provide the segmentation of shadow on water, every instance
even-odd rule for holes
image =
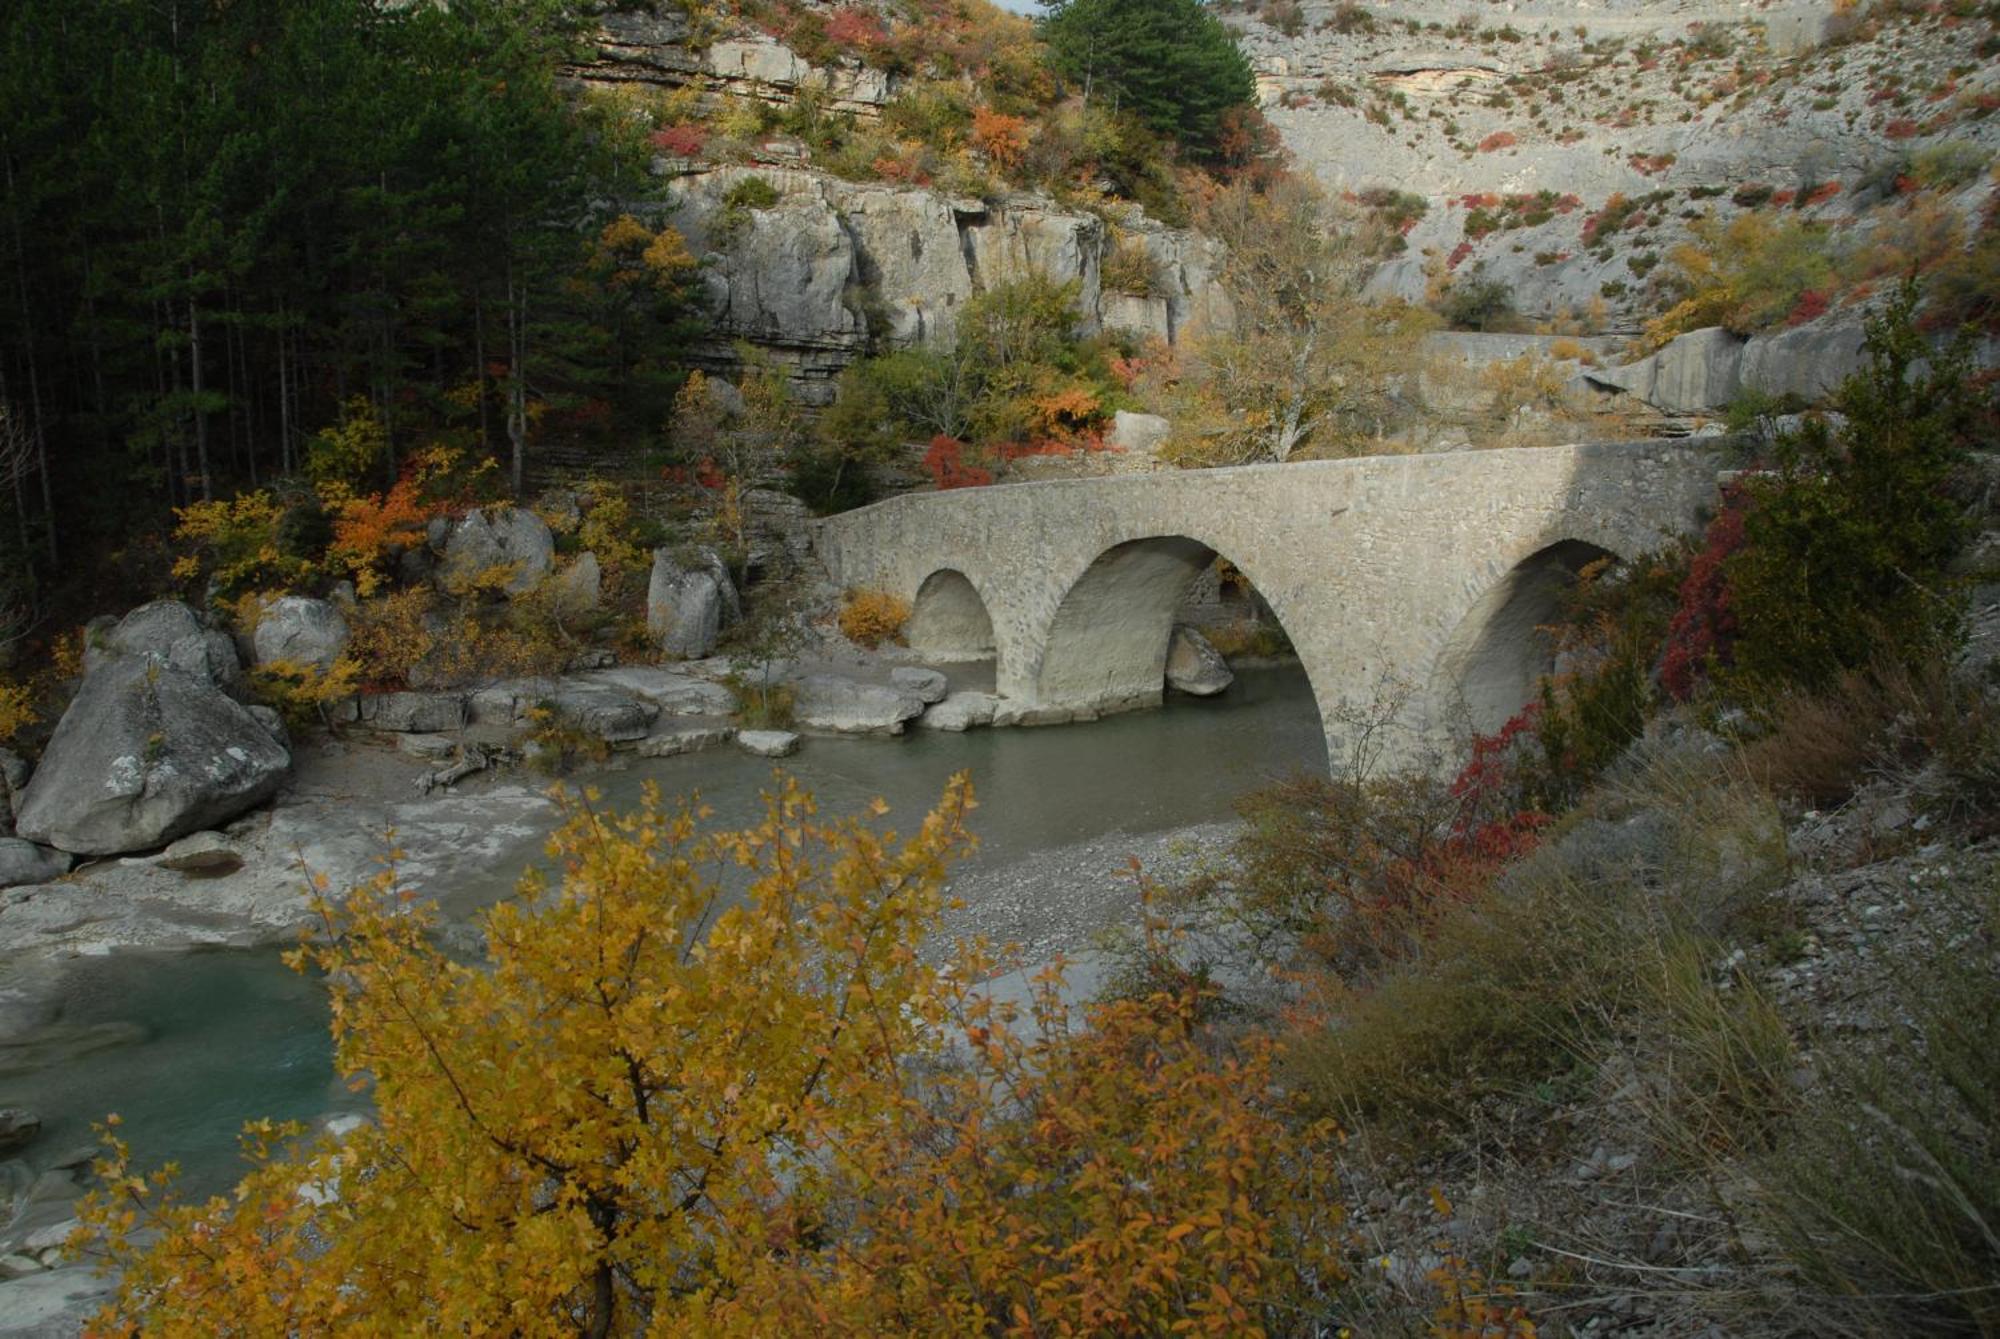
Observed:
[[[106,1046],[68,1049],[61,1061],[26,1073],[0,1073],[0,1105],[25,1105],[44,1116],[44,1134],[26,1155],[30,1163],[59,1156],[90,1140],[89,1124],[117,1110],[139,1166],[179,1160],[189,1192],[219,1193],[237,1176],[236,1133],[248,1118],[307,1119],[358,1104],[332,1075],[326,1001],[319,983],[286,969],[275,950],[120,956],[79,962],[67,977],[62,1023],[71,1036],[96,1035]],[[1295,668],[1247,671],[1217,699],[1197,700],[1171,695],[1164,710],[1126,714],[1084,725],[947,734],[923,730],[902,741],[815,739],[786,764],[818,798],[823,815],[843,817],[879,796],[892,807],[888,824],[907,831],[929,810],[953,772],[970,770],[977,793],[978,867],[997,868],[1067,843],[1118,833],[1141,834],[1227,818],[1236,795],[1277,775],[1324,766],[1323,735],[1305,675]],[[723,826],[754,822],[774,768],[769,761],[724,749],[618,769],[591,780],[612,807],[631,804],[649,779],[670,796],[697,791]],[[474,888],[436,890],[455,917],[504,892],[540,852],[538,840],[524,843]]]

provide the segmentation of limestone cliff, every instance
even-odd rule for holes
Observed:
[[[1195,323],[1229,321],[1228,302],[1212,279],[1220,261],[1217,245],[1190,230],[1166,227],[1129,204],[1117,207],[1115,231],[1101,214],[1066,208],[1046,196],[1016,192],[977,198],[916,186],[846,180],[814,166],[808,146],[784,135],[769,135],[742,163],[716,164],[659,154],[653,170],[667,179],[668,217],[701,259],[712,321],[702,360],[725,371],[735,365],[739,340],[765,351],[789,370],[802,399],[825,404],[841,370],[868,350],[951,339],[961,304],[983,288],[1034,275],[1077,286],[1080,324],[1085,331],[1121,329],[1172,343]],[[770,37],[749,30],[704,44],[680,15],[605,14],[594,59],[571,67],[571,79],[583,89],[639,85],[692,92],[717,107],[742,98],[786,106],[809,90],[839,114],[874,117],[897,91],[893,77],[854,62],[815,68]],[[1146,292],[1117,291],[1102,282],[1102,260],[1113,245],[1143,247],[1152,262]],[[777,199],[762,207],[731,202],[731,191],[753,176],[770,185]]]

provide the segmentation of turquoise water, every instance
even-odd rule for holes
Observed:
[[[191,1192],[220,1192],[240,1173],[235,1134],[248,1118],[305,1119],[360,1106],[333,1077],[324,994],[317,982],[285,969],[275,949],[82,960],[68,976],[62,1022],[99,1038],[104,1047],[26,1073],[0,1074],[0,1105],[25,1105],[44,1116],[45,1134],[25,1155],[31,1163],[54,1158],[89,1140],[91,1123],[116,1110],[139,1165],[177,1160]],[[852,814],[877,796],[890,804],[889,825],[908,830],[930,808],[952,773],[969,770],[978,796],[979,867],[1004,866],[1039,851],[1110,834],[1155,832],[1227,817],[1237,794],[1277,775],[1324,766],[1323,737],[1308,685],[1296,669],[1245,671],[1225,694],[1205,701],[1172,696],[1165,708],[1063,727],[975,731],[960,735],[920,731],[903,740],[811,739],[784,765],[818,796],[823,815]],[[724,825],[755,820],[774,764],[725,748],[622,768],[591,779],[610,804],[630,803],[649,779],[672,795],[697,791]],[[475,886],[434,890],[455,917],[502,893],[539,851],[539,842],[524,842]]]

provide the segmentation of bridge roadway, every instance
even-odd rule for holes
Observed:
[[[818,522],[815,543],[828,572],[844,587],[886,590],[910,601],[909,645],[939,661],[995,656],[997,691],[1027,723],[1080,719],[1160,703],[1171,627],[1191,585],[1218,553],[1245,574],[1280,619],[1313,686],[1333,766],[1349,766],[1362,747],[1386,749],[1385,761],[1410,761],[1452,727],[1494,730],[1527,700],[1554,657],[1545,632],[1577,571],[1602,557],[1632,558],[1701,525],[1716,496],[1717,461],[1689,442],[1655,441],[1392,456],[1111,476],[907,494]],[[1364,739],[1381,703],[1393,707],[1391,727]]]

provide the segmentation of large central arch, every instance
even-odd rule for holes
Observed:
[[[1182,535],[1129,541],[1112,547],[1096,558],[1066,591],[1050,625],[1035,688],[1039,702],[1078,705],[1101,713],[1158,704],[1162,699],[1165,668],[1174,619],[1198,577],[1214,559],[1214,550]]]

